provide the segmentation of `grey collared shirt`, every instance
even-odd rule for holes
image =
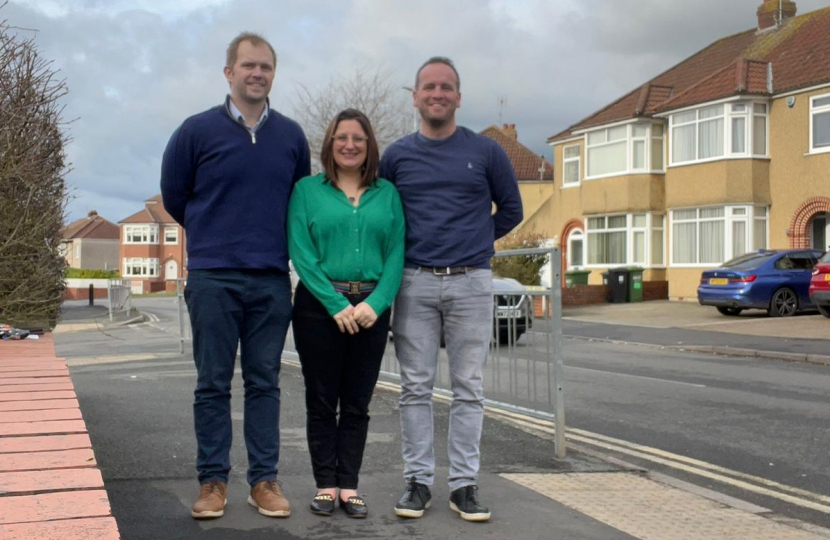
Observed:
[[[246,123],[244,117],[241,112],[228,95],[227,102],[227,108],[230,114],[237,122],[248,130],[251,136],[252,142],[256,144],[256,131],[266,122],[270,109],[270,102],[266,99],[266,105],[259,120],[255,126],[249,127]]]

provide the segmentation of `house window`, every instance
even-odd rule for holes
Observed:
[[[598,130],[588,133],[586,139],[586,157],[587,163],[586,178],[597,178],[622,174],[654,171],[663,173],[663,124],[648,124],[633,124]]]
[[[164,228],[164,244],[178,244],[178,227],[172,226],[168,226]]]
[[[158,244],[158,225],[126,225],[124,228],[124,244]]]
[[[810,139],[811,143],[810,152],[830,152],[830,95],[824,95],[810,98]]]
[[[749,245],[758,250],[766,246],[766,235],[767,215],[765,207],[740,206],[717,206],[676,210],[672,211],[672,265],[715,265],[750,251]]]
[[[584,250],[584,234],[580,229],[575,229],[569,234],[568,241],[567,264],[568,269],[578,268],[585,265]]]
[[[753,156],[767,156],[767,105],[763,103],[740,102],[727,105],[719,104],[671,115],[670,122],[672,139],[671,152],[671,161],[672,165],[719,159],[725,157],[748,157],[750,148]]]
[[[574,185],[579,183],[580,177],[580,149],[579,145],[573,145],[563,147],[563,186]]]
[[[124,277],[157,277],[159,274],[159,259],[155,258],[124,258]]]
[[[595,216],[587,218],[587,243],[588,265],[598,266],[624,264],[643,266],[663,265],[662,245],[663,241],[663,216],[643,213],[611,216]]]

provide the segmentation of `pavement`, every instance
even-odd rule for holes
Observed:
[[[283,396],[294,404],[283,408],[282,423],[285,463],[281,477],[296,510],[289,520],[272,520],[258,515],[246,506],[244,477],[239,473],[231,478],[228,512],[220,521],[196,522],[189,518],[188,509],[196,490],[192,479],[153,480],[151,491],[159,497],[138,513],[132,511],[136,504],[148,501],[134,482],[107,486],[123,538],[330,538],[408,538],[581,539],[612,540],[641,539],[739,539],[814,540],[830,538],[830,530],[791,519],[733,497],[638,468],[601,454],[570,450],[567,459],[553,459],[551,425],[515,414],[488,409],[484,424],[482,469],[479,480],[482,501],[491,507],[494,517],[486,524],[465,523],[448,509],[445,458],[440,458],[432,508],[419,520],[400,520],[390,512],[403,487],[399,471],[400,428],[397,412],[397,388],[391,383],[380,384],[373,399],[370,432],[361,490],[370,502],[370,518],[361,522],[339,514],[327,519],[311,515],[304,507],[311,483],[304,451],[304,410],[301,402],[302,380],[295,362],[286,360],[282,378]],[[602,340],[695,350],[717,354],[733,354],[830,364],[826,342],[830,321],[817,314],[776,320],[750,311],[738,317],[724,317],[713,309],[685,302],[654,301],[634,304],[605,304],[563,309],[563,333],[569,338]],[[83,312],[68,309],[62,325],[111,325],[98,311]],[[449,404],[443,398],[436,398],[436,450],[445,448]],[[98,419],[93,411],[84,411],[93,433],[118,413],[114,408]],[[79,398],[99,384],[80,379]],[[155,375],[158,368],[148,362],[135,368]],[[98,457],[107,482],[107,461]],[[131,406],[125,390],[122,398],[127,409]],[[5,489],[0,475],[0,498]]]

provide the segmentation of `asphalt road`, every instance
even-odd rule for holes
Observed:
[[[693,330],[659,329],[565,321],[565,400],[569,438],[574,446],[596,451],[773,509],[781,514],[826,526],[829,514],[819,508],[830,503],[830,431],[826,430],[830,419],[830,367],[769,360],[717,356],[679,351],[665,346],[709,338]],[[193,498],[192,461],[194,450],[190,414],[194,373],[189,357],[178,355],[177,324],[174,298],[138,299],[139,308],[156,316],[147,324],[55,335],[59,355],[68,357],[81,404],[124,538],[164,537],[165,526],[177,526],[196,532],[208,529],[224,539],[220,525],[196,525],[181,516]],[[488,418],[483,468],[489,472],[555,470],[565,467],[604,467],[576,451],[566,463],[555,462],[550,437],[539,437]],[[373,407],[373,434],[366,460],[376,472],[369,479],[375,499],[390,507],[399,494],[399,443],[394,393],[378,391]],[[297,368],[287,365],[283,377],[283,469],[289,472],[289,493],[302,506],[310,492],[310,472],[304,450],[302,387]],[[82,365],[84,358],[115,354],[155,356],[154,360]],[[402,525],[382,511],[381,524],[363,537],[405,534]],[[310,523],[291,526],[299,538],[323,538],[334,530]],[[533,335],[521,339],[516,355],[535,356]],[[135,509],[149,501],[151,514],[163,517],[152,525]],[[650,339],[658,345],[623,345],[606,341],[611,338],[642,343]],[[257,538],[263,524],[253,519],[247,538]],[[245,463],[241,443],[234,448],[234,464]],[[757,343],[757,337],[736,335],[731,340]],[[238,471],[232,482],[243,490],[243,473]],[[449,521],[446,538],[455,533]],[[725,340],[731,335],[713,332]],[[236,402],[236,420],[242,418]]]

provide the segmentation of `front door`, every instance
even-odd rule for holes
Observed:
[[[827,218],[828,214],[826,213],[819,213],[813,218],[811,234],[812,238],[811,247],[822,251],[828,250],[828,235],[827,230],[830,225]]]
[[[164,280],[176,280],[178,277],[178,265],[175,260],[171,259],[165,263],[165,271]]]

